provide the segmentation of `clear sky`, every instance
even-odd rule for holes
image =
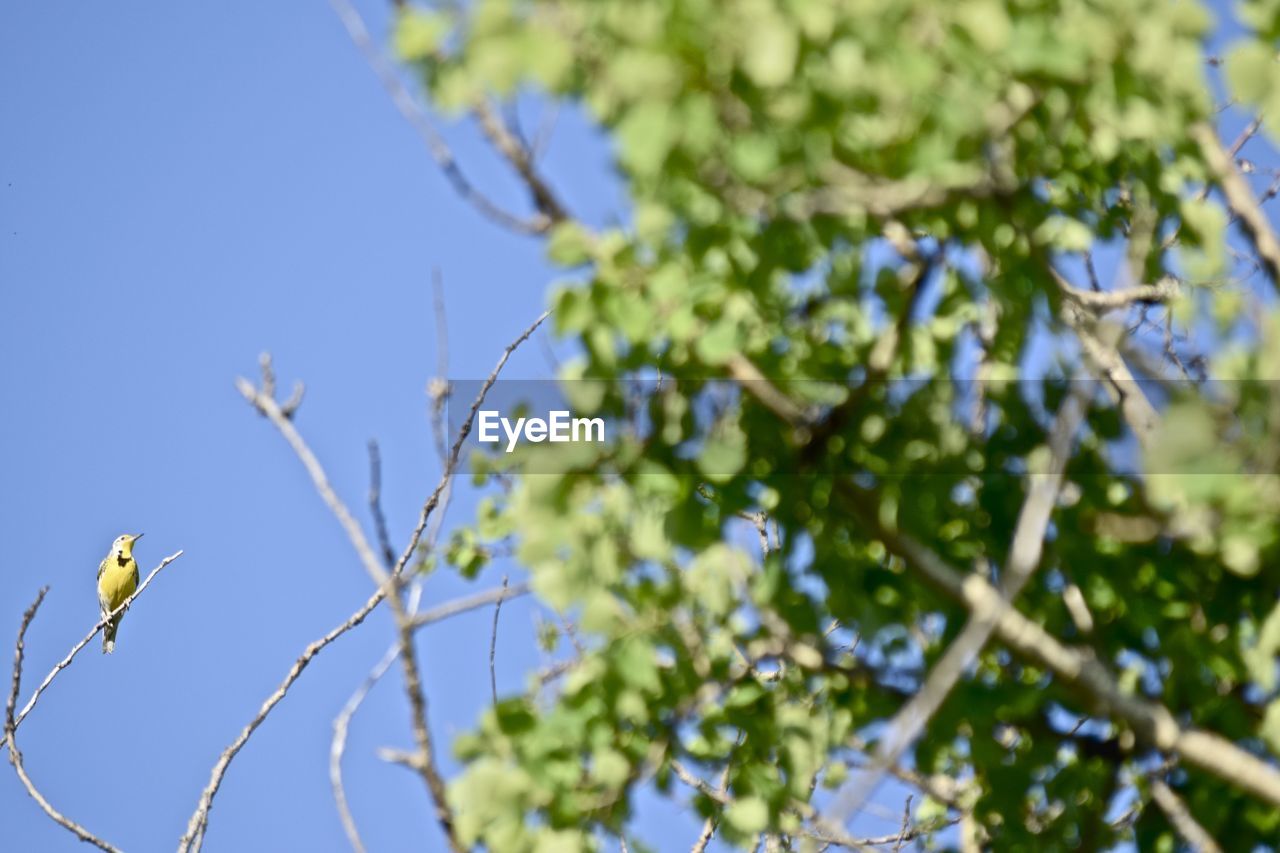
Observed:
[[[103,657],[96,643],[53,686],[18,734],[29,772],[55,805],[99,835],[131,851],[173,848],[217,757],[272,691],[305,645],[345,619],[372,590],[346,540],[279,435],[247,407],[232,386],[236,375],[256,376],[258,352],[272,351],[282,387],[304,379],[309,390],[297,421],[343,496],[366,524],[367,440],[382,442],[384,497],[394,541],[401,546],[439,473],[431,447],[424,387],[436,370],[431,271],[438,267],[446,284],[452,376],[485,376],[503,347],[545,307],[547,285],[555,278],[535,241],[506,233],[484,220],[452,193],[325,3],[10,3],[0,15],[0,454],[0,534],[9,560],[0,589],[0,650],[7,665],[20,614],[43,584],[53,587],[28,637],[25,696],[98,618],[93,572],[115,535],[145,531],[137,552],[144,573],[179,547],[187,554],[163,572],[123,623],[115,656]],[[212,850],[346,850],[326,776],[331,720],[390,640],[389,619],[380,613],[324,652],[233,764],[213,810],[208,842]],[[371,851],[433,850],[441,847],[420,781],[373,756],[379,746],[408,747],[410,735],[399,680],[391,677],[369,699],[352,729],[346,765],[348,795]],[[428,629],[422,643],[434,730],[440,743],[472,725],[487,702],[490,610]],[[604,143],[582,121],[565,112],[547,154],[546,169],[577,215],[596,224],[626,216]],[[14,850],[84,850],[82,845],[43,815],[7,766],[0,768],[0,846]],[[523,600],[504,606],[498,651],[498,689],[512,693],[539,659],[531,639],[534,607]],[[466,125],[447,132],[467,170],[497,197],[522,209],[519,189]],[[687,849],[698,830],[694,816],[640,799],[640,835],[663,849]],[[442,571],[426,584],[427,605],[497,582],[501,563],[471,586]],[[547,341],[535,339],[511,362],[508,377],[550,376]],[[377,39],[386,34],[386,3],[361,3]],[[897,827],[891,815],[854,828],[881,833]],[[451,517],[465,520],[474,504],[463,490]]]

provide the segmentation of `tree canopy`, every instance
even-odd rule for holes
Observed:
[[[591,224],[576,218],[532,157],[512,157],[533,211],[518,221],[565,271],[549,295],[556,330],[581,349],[561,378],[603,380],[574,403],[632,426],[603,448],[577,449],[553,472],[532,470],[532,457],[476,467],[493,492],[475,523],[454,533],[448,557],[462,572],[478,572],[497,542],[512,546],[540,598],[578,620],[582,650],[546,701],[542,684],[504,700],[455,746],[467,769],[448,789],[452,842],[498,850],[595,849],[614,837],[643,850],[630,803],[640,785],[693,801],[719,839],[743,847],[838,843],[870,777],[890,770],[923,790],[909,822],[920,843],[1013,849],[1200,846],[1203,832],[1237,849],[1273,848],[1280,831],[1280,703],[1276,703],[1280,573],[1280,403],[1276,240],[1264,205],[1275,193],[1280,5],[1262,0],[1213,11],[1192,0],[737,0],[480,0],[472,5],[403,9],[393,40],[439,110],[484,116],[494,100],[526,98],[583,109],[608,137],[633,205],[622,224]],[[1220,56],[1212,41],[1227,23],[1238,33]],[[638,405],[626,380],[652,382]]]

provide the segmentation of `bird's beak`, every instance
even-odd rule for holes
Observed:
[[[132,542],[135,542],[143,536],[144,534],[140,533],[132,536],[131,539]]]

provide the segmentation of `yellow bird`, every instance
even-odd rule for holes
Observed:
[[[97,586],[102,618],[106,618],[136,591],[139,581],[138,566],[132,554],[133,545],[143,534],[123,534],[115,539],[109,553],[100,564],[97,575]],[[120,613],[105,625],[103,637],[103,653],[108,654],[114,651],[116,635],[124,613]]]

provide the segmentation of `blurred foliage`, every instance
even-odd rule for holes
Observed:
[[[600,229],[566,219],[548,235],[547,254],[567,275],[551,296],[557,330],[582,348],[563,378],[668,378],[638,414],[623,381],[603,383],[578,409],[636,425],[605,447],[578,447],[559,474],[503,477],[474,526],[455,533],[448,557],[468,577],[483,569],[492,543],[511,545],[543,602],[574,619],[582,635],[580,656],[558,681],[534,677],[526,695],[506,698],[455,746],[467,769],[450,790],[463,838],[499,851],[596,849],[617,834],[642,850],[645,829],[630,822],[636,788],[649,784],[715,818],[720,839],[750,849],[762,832],[803,840],[813,814],[963,626],[965,610],[925,585],[858,524],[845,502],[849,482],[875,497],[880,513],[963,569],[997,572],[1077,351],[1051,268],[1080,271],[1085,252],[1111,253],[1122,285],[1179,277],[1182,293],[1165,314],[1169,335],[1131,333],[1128,343],[1168,362],[1198,329],[1208,382],[1159,385],[1163,425],[1140,453],[1104,393],[1094,402],[1035,579],[1018,606],[1065,642],[1090,648],[1134,692],[1162,702],[1179,718],[1254,749],[1280,750],[1276,668],[1280,578],[1280,318],[1259,307],[1259,279],[1233,279],[1232,231],[1189,128],[1215,117],[1205,40],[1214,20],[1201,2],[1174,0],[479,0],[401,12],[394,43],[442,111],[522,94],[580,105],[608,136],[633,203],[624,226]],[[1280,814],[1214,778],[1172,766],[1045,672],[992,645],[928,726],[910,764],[956,781],[955,800],[917,799],[924,845],[955,842],[943,828],[971,809],[986,847],[1096,850],[1134,839],[1145,850],[1182,843],[1154,805],[1117,820],[1160,773],[1207,831],[1234,849],[1276,849]],[[1250,0],[1237,10],[1247,30],[1222,63],[1233,98],[1280,118],[1277,2]],[[813,431],[789,424],[751,388],[717,401],[707,380],[735,376],[744,363],[817,421]],[[727,805],[678,781],[682,769],[725,788]],[[1045,383],[1018,384],[1038,339]],[[1065,601],[1078,595],[1093,624],[1083,626]],[[554,626],[539,639],[557,648]]]

